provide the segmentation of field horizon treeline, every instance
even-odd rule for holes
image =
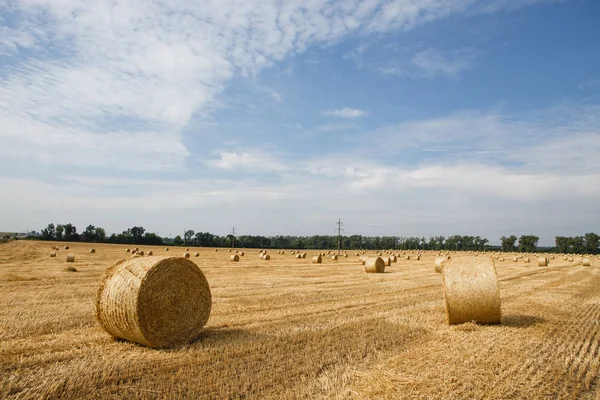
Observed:
[[[338,247],[338,237],[334,235],[290,236],[279,235],[273,236],[247,235],[234,236],[230,235],[222,236],[205,232],[185,231],[183,237],[179,235],[173,238],[163,238],[155,233],[147,232],[142,226],[135,226],[118,234],[113,232],[109,237],[103,228],[90,225],[81,233],[77,233],[77,228],[71,223],[55,225],[51,223],[37,234],[27,238],[54,241],[65,241],[121,244],[220,247],[299,249],[334,249]],[[387,249],[410,250],[475,250],[479,251],[500,250],[507,252],[543,252],[600,254],[600,235],[593,233],[586,233],[585,235],[572,237],[556,236],[554,247],[538,247],[539,237],[532,235],[523,235],[519,237],[513,235],[500,237],[501,246],[489,245],[489,239],[478,236],[453,235],[448,237],[442,236],[433,236],[428,239],[424,237],[376,236],[350,235],[341,237],[341,248],[347,250],[363,249],[368,250]]]

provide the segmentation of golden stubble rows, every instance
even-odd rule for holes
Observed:
[[[371,398],[597,398],[600,301],[598,263],[586,268],[556,259],[547,268],[521,262],[513,263],[510,254],[496,264],[502,300],[503,326],[458,325],[450,327],[446,324],[440,275],[434,272],[435,252],[424,252],[420,261],[399,259],[382,274],[367,274],[353,251],[336,261],[324,256],[322,265],[310,263],[317,251],[309,251],[305,260],[270,250],[271,260],[258,259],[258,250],[246,249],[239,262],[232,263],[226,250],[191,248],[192,260],[201,267],[210,284],[213,298],[212,314],[201,337],[183,348],[158,351],[113,339],[102,330],[94,318],[94,297],[103,271],[115,261],[129,256],[121,245],[94,245],[96,254],[89,254],[90,244],[71,244],[68,252],[76,254],[77,273],[62,272],[67,260],[61,243],[56,259],[48,257],[54,243],[34,242],[12,242],[0,246],[0,398],[70,397],[87,398],[125,397],[132,398]],[[156,255],[183,255],[184,248],[139,247]]]

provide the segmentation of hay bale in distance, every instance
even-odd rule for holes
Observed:
[[[163,250],[165,251],[169,251],[169,248],[167,247]]]
[[[322,258],[320,254],[319,255],[312,257],[312,263],[315,264],[321,264],[322,262]]]
[[[591,266],[591,260],[588,258],[583,258],[582,262],[582,266]]]
[[[183,257],[190,259],[188,258],[190,258],[190,254],[187,252],[186,251],[183,255]]]
[[[385,270],[385,261],[380,257],[371,257],[365,260],[365,272],[370,273],[383,273]]]
[[[442,275],[444,290],[444,298],[448,323],[450,325],[473,321],[477,323],[488,324],[501,324],[501,304],[494,263],[490,257],[479,257],[467,256],[453,259],[443,268]]]
[[[161,257],[137,258],[119,262],[106,270],[98,291],[96,299],[96,316],[101,325],[110,335],[154,348],[167,348],[185,344],[198,337],[209,317],[212,303],[210,288],[204,274],[192,261],[178,257],[165,258]]]
[[[199,257],[199,252],[195,252],[194,255],[195,257]]]
[[[126,250],[127,253],[130,253],[131,251],[128,247]]]
[[[76,268],[71,266],[65,268],[64,267],[63,272],[78,272]]]
[[[148,256],[153,256],[153,251],[148,251],[148,255],[147,253]]]
[[[88,251],[92,254],[93,254],[97,251],[93,248],[92,248]]]
[[[237,254],[234,254],[230,256],[230,261],[234,262],[238,262],[240,258]]]
[[[391,257],[388,257],[386,256],[382,258],[384,262],[385,266],[391,266],[392,261]]]
[[[57,254],[56,251],[54,251],[50,253],[50,257],[56,257]]]
[[[218,252],[218,249],[214,249],[214,252]]]
[[[71,253],[69,254],[68,254],[66,258],[66,262],[74,262],[75,260],[75,255]]]
[[[548,265],[548,259],[545,257],[539,257],[538,260],[538,266],[543,267]]]
[[[308,253],[304,252],[302,254],[301,252],[302,258],[303,259],[305,259],[307,254]]]
[[[513,257],[513,262],[518,262],[518,257]]]
[[[405,258],[405,260],[410,260],[410,255],[406,255]]]
[[[270,260],[270,255],[268,254],[263,254],[262,259],[266,260]]]
[[[332,255],[331,258],[331,260],[333,260],[337,261],[338,260],[338,256],[336,255]]]
[[[302,255],[301,254],[297,254],[296,253],[295,258],[300,259],[302,258]]]
[[[240,256],[244,256],[245,254],[243,251],[239,253]]]
[[[525,263],[529,263],[530,261],[531,260],[527,257],[528,258],[524,258],[523,260]]]
[[[568,262],[573,262],[573,257],[569,257],[568,260]]]
[[[69,250],[69,246],[64,246],[64,250]]]
[[[436,258],[434,264],[436,273],[441,273],[445,265],[450,261],[450,257],[448,256],[441,256]]]
[[[137,254],[141,255],[139,256],[144,256],[145,254],[145,252],[143,251],[139,251]]]

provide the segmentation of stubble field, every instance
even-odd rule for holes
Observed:
[[[500,399],[599,398],[598,379],[600,364],[600,261],[594,256],[591,268],[556,257],[548,267],[538,267],[533,257],[531,263],[513,262],[509,254],[503,262],[496,261],[503,313],[502,326],[479,326],[471,323],[448,327],[444,309],[441,276],[434,272],[435,253],[426,251],[420,261],[399,259],[382,274],[366,274],[354,251],[334,262],[326,257],[321,265],[311,264],[312,250],[303,260],[270,249],[271,261],[260,260],[256,249],[246,249],[239,263],[231,263],[226,249],[190,248],[192,260],[199,265],[209,282],[213,298],[212,312],[203,334],[191,344],[172,350],[154,350],[111,338],[95,320],[94,299],[103,271],[118,260],[129,256],[124,245],[93,245],[97,253],[89,254],[90,244],[68,244],[72,249],[59,251],[56,258],[48,257],[54,243],[19,241],[0,245],[0,398],[259,398],[263,399],[328,398],[334,399],[399,398],[496,398]],[[180,256],[184,248],[140,247],[157,255]],[[65,263],[67,252],[76,254],[76,263]],[[69,264],[79,269],[75,274],[61,271]]]

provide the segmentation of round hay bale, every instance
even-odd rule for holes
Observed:
[[[302,258],[303,259],[305,259],[307,254],[308,253],[304,252],[302,254],[301,252]]]
[[[126,250],[127,253],[131,252],[131,251],[128,247]]]
[[[148,255],[147,253],[148,256],[153,256],[153,251],[148,251]]]
[[[538,260],[538,266],[543,267],[548,265],[548,259],[545,257],[539,257]]]
[[[195,257],[199,257],[199,252],[195,252],[194,255]]]
[[[448,324],[453,325],[472,321],[476,323],[487,324],[501,324],[501,304],[494,263],[490,257],[480,257],[466,256],[451,260],[443,269],[442,276],[444,291],[444,298]]]
[[[385,261],[380,257],[369,257],[365,262],[365,272],[370,273],[383,273],[385,270]]]
[[[187,258],[188,259],[190,258],[190,254],[187,252],[186,251],[183,255],[183,257]]]
[[[505,261],[504,257],[500,257],[499,260],[499,261],[503,261],[501,262]]]
[[[165,251],[169,251],[169,248],[167,247],[166,246]]]
[[[322,258],[320,254],[319,255],[312,257],[312,263],[315,264],[321,264],[322,262]]]
[[[234,262],[238,262],[240,258],[237,254],[234,254],[230,256],[230,261]]]
[[[392,262],[396,263],[397,261],[397,257],[396,255],[392,255],[391,258]]]
[[[392,261],[391,257],[387,257],[387,256],[382,258],[385,264],[385,266],[391,266]]]
[[[93,248],[92,248],[88,251],[92,254],[93,254],[97,251]]]
[[[591,260],[588,258],[583,258],[582,262],[582,266],[591,266]]]
[[[66,250],[69,250],[69,246],[64,246],[65,251]]]
[[[528,258],[524,258],[523,260],[525,263],[529,263],[530,261],[531,260],[527,257]]]
[[[360,256],[360,253],[356,252],[358,253],[355,253],[356,256]]]
[[[145,252],[143,251],[139,251],[137,254],[141,255],[139,256],[144,256],[145,254]]]
[[[189,248],[186,248],[185,251],[188,252],[189,252]]]
[[[518,262],[518,257],[513,257],[513,262]]]
[[[245,254],[243,251],[239,253],[240,256],[244,256]]]
[[[573,262],[573,257],[569,257],[568,260],[568,262]]]
[[[139,251],[139,248],[137,247],[136,246],[134,250],[137,252]]]
[[[218,252],[218,249],[214,249],[214,252]]]
[[[360,260],[362,265],[365,265],[368,258],[369,257],[361,257]]]
[[[552,259],[555,259],[555,256],[553,255],[552,254],[550,258]]]
[[[338,260],[338,256],[337,255],[333,255],[332,257],[331,255],[331,260],[333,260],[337,261]]]
[[[56,257],[56,253],[57,255],[56,251],[54,251],[50,253],[50,257]]]
[[[75,255],[71,253],[72,254],[68,254],[66,258],[66,262],[74,262],[75,260]]]
[[[76,268],[71,266],[65,268],[64,267],[63,272],[78,272]]]
[[[230,249],[228,249],[228,252],[231,253],[233,251]]]
[[[236,248],[235,253],[238,253],[238,250]]]
[[[405,260],[410,260],[410,255],[406,255],[405,258]]]
[[[295,258],[300,259],[302,258],[302,255],[300,254],[296,254]]]
[[[262,258],[265,260],[270,260],[270,255],[266,254],[264,254]]]
[[[417,255],[415,258],[416,261],[419,261],[421,259],[421,255]]]
[[[149,258],[137,258],[119,262],[106,270],[96,296],[96,317],[105,330],[114,337],[127,340],[154,348],[167,348],[185,344],[198,337],[209,317],[212,303],[210,288],[204,274],[192,261],[178,257],[164,258],[159,256]]]
[[[436,273],[441,273],[445,265],[450,261],[450,257],[448,256],[441,256],[436,258],[434,264]]]

